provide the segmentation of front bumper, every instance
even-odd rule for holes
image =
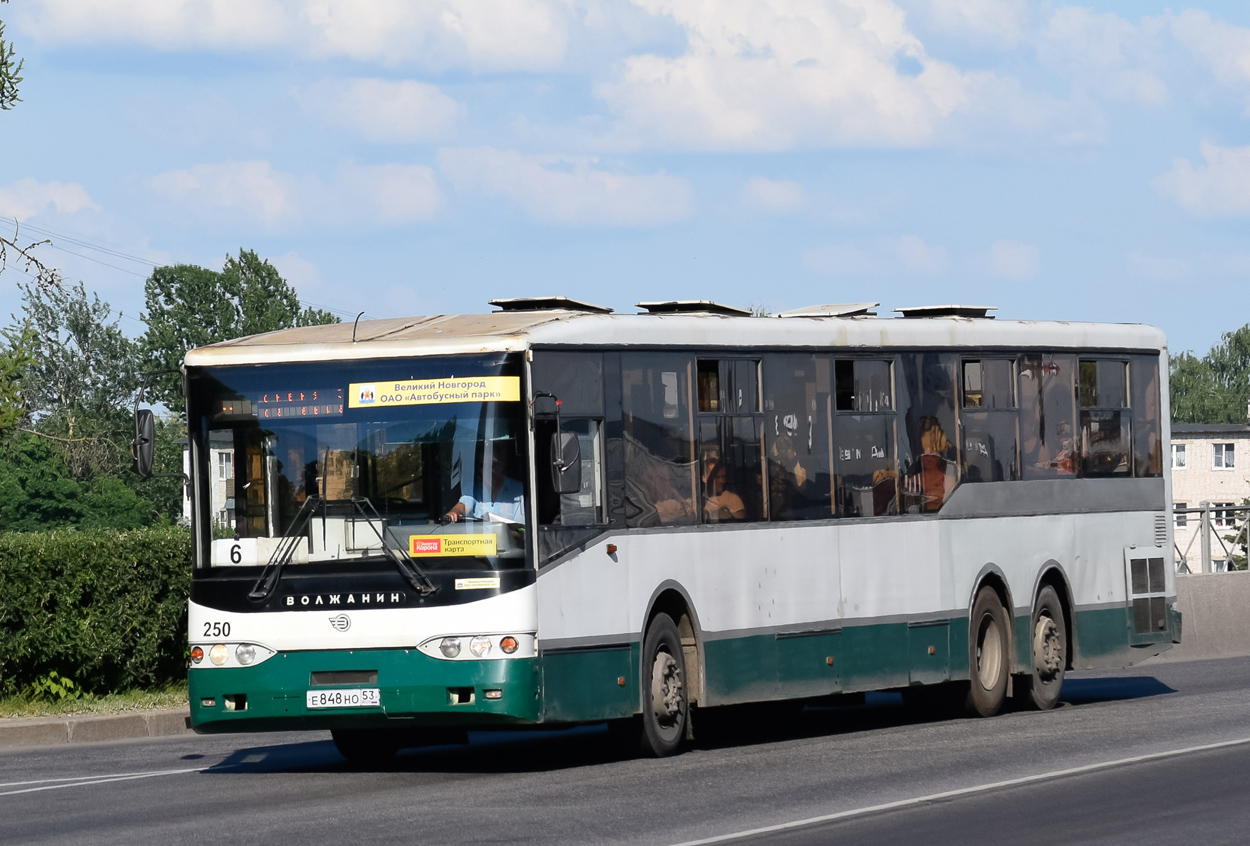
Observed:
[[[194,667],[189,670],[191,727],[200,734],[272,730],[320,730],[342,728],[414,728],[442,726],[503,726],[539,722],[541,675],[537,659],[438,660],[413,649],[280,652],[252,667]],[[329,684],[333,689],[376,688],[380,693],[380,706],[348,708],[307,708],[307,692],[325,687],[311,685],[312,674],[337,671],[377,671],[377,684]],[[485,690],[500,691],[499,699],[486,699]]]

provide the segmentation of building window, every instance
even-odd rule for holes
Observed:
[[[1220,528],[1233,527],[1235,519],[1233,509],[1236,504],[1232,502],[1213,502],[1211,505],[1212,520],[1215,527]]]
[[[1187,519],[1188,515],[1184,512],[1187,507],[1187,502],[1174,502],[1174,524],[1176,528],[1185,528],[1187,525]]]
[[[233,478],[233,452],[217,452],[217,478],[220,480],[227,480]]]
[[[1180,444],[1172,444],[1172,469],[1177,470],[1186,468],[1187,464],[1187,445],[1182,443]]]
[[[1213,469],[1234,469],[1234,443],[1215,443],[1213,446]]]

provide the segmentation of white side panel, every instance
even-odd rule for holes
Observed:
[[[269,612],[226,613],[192,603],[189,607],[189,642],[202,645],[223,641],[258,643],[276,651],[295,650],[391,648],[411,648],[431,637],[448,635],[500,634],[533,632],[537,630],[536,586],[531,586],[466,604],[425,608],[381,608],[366,610],[358,606],[337,605],[320,610]],[[229,637],[204,637],[205,624],[230,623]],[[341,631],[330,623],[330,619],[344,614],[350,618],[350,627]]]

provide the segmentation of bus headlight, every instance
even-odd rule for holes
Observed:
[[[481,636],[475,636],[470,643],[470,650],[473,655],[480,658],[488,654],[492,647],[492,643],[489,637]]]
[[[459,637],[444,637],[440,644],[440,650],[445,657],[450,658],[455,658],[460,654],[461,648],[461,643]]]
[[[256,655],[256,649],[254,645],[246,643],[241,643],[236,647],[235,654],[236,659],[240,665],[246,666],[251,664],[255,661]]]
[[[214,665],[221,666],[225,663],[228,657],[228,650],[225,644],[216,644],[210,649],[209,654],[210,660]]]

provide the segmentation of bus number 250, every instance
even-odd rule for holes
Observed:
[[[230,636],[231,627],[229,622],[205,622],[203,637],[222,638]]]

